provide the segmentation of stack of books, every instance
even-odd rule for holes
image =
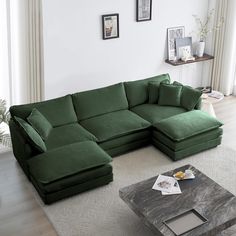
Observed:
[[[217,91],[213,91],[207,95],[210,97],[212,97],[217,99],[221,99],[223,96],[223,94]]]

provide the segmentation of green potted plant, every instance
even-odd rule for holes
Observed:
[[[2,144],[4,146],[11,147],[11,141],[9,133],[6,132],[3,128],[4,125],[8,127],[8,123],[10,118],[10,116],[9,112],[6,107],[6,101],[1,99],[0,100],[0,144]]]

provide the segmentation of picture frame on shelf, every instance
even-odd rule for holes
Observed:
[[[182,38],[176,38],[176,56],[177,60],[184,58],[191,58],[193,57],[192,42],[192,37],[184,37]]]
[[[179,38],[184,38],[185,34],[185,27],[183,26],[177,26],[179,27],[175,27],[167,28],[167,38],[168,56],[168,60],[173,61],[175,61],[177,59],[176,54],[176,39]]]
[[[146,21],[150,21],[152,17],[152,0],[136,0],[136,20],[137,22]]]
[[[110,39],[119,38],[119,14],[117,13],[113,14],[110,14],[102,15],[102,29],[103,39],[105,40]]]

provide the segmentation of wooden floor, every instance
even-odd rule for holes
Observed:
[[[48,220],[45,214],[36,201],[27,183],[28,181],[16,162],[11,152],[6,154],[0,154],[0,236],[39,236],[37,235],[45,236],[53,236],[57,235],[54,229]]]
[[[227,146],[235,150],[236,150],[236,97],[228,96],[230,97],[226,97],[221,101],[220,102],[213,105],[217,118],[223,122],[224,123],[223,130],[224,128],[224,133],[222,143],[225,146]]]
[[[4,154],[0,154],[0,236],[51,236],[57,235],[53,227],[48,220],[42,209],[40,208],[28,186],[28,181],[21,170],[19,168],[11,152]],[[223,144],[236,150],[236,97],[226,97],[221,101],[214,105],[216,115],[220,120],[224,122],[224,133]]]

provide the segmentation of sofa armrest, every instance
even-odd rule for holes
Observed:
[[[202,98],[200,97],[197,104],[196,105],[194,109],[197,110],[201,110],[202,104]]]
[[[29,176],[28,166],[27,161],[29,159],[37,154],[38,154],[32,147],[27,140],[22,134],[19,127],[18,126],[12,118],[9,122],[9,125],[12,143],[13,152],[15,157],[21,166],[27,176]]]

